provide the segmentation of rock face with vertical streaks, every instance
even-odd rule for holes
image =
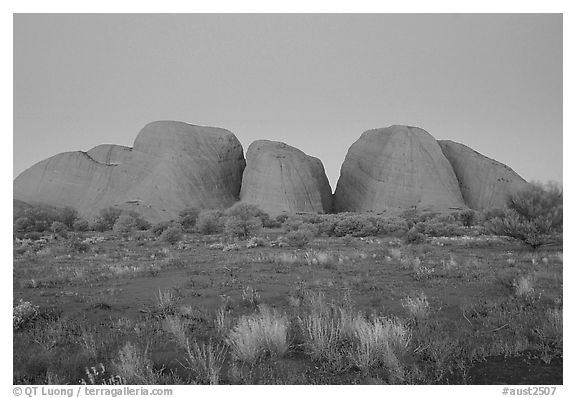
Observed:
[[[83,217],[92,218],[103,208],[113,206],[135,210],[153,222],[175,218],[180,210],[190,206],[209,208],[228,207],[238,199],[242,175],[245,164],[242,146],[235,136],[225,129],[197,126],[175,121],[160,121],[148,124],[139,132],[132,149],[114,145],[100,145],[87,152],[70,152],[59,154],[34,165],[19,175],[14,182],[14,198],[32,204],[43,204],[62,207],[69,206],[76,208]]]
[[[393,126],[366,131],[350,148],[344,161],[334,197],[335,212],[350,211],[360,212],[373,211],[377,212],[389,209],[408,209],[412,208],[431,209],[465,208],[465,204],[460,191],[457,180],[451,165],[444,155],[436,140],[428,133],[420,128],[405,126]]]
[[[331,208],[332,192],[322,164],[320,160],[284,143],[265,140],[259,140],[252,143],[249,147],[246,154],[246,168],[244,172],[240,197],[242,201],[256,205],[270,214],[305,212],[323,213],[330,212]]]
[[[460,189],[465,202],[470,208],[478,210],[488,209],[497,207],[502,208],[506,206],[507,197],[516,191],[525,187],[527,182],[509,167],[483,155],[462,144],[447,140],[439,140],[438,142],[446,158],[450,161],[460,185]]]

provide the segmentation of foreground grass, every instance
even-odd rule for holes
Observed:
[[[406,245],[396,238],[318,238],[304,249],[281,247],[251,247],[239,243],[234,251],[213,248],[220,238],[189,235],[178,246],[152,240],[105,240],[93,244],[87,252],[71,252],[57,242],[15,254],[14,383],[41,384],[53,383],[212,384],[425,383],[471,383],[470,370],[479,363],[499,356],[512,357],[527,353],[545,365],[562,358],[562,254],[558,249],[533,253],[512,242],[476,239],[435,239],[423,245]],[[276,240],[272,232],[267,241]]]

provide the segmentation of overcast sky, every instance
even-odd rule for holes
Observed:
[[[459,15],[135,15],[22,15],[14,16],[14,177],[35,163],[60,152],[88,149],[103,142],[131,146],[139,130],[151,120],[174,120],[226,128],[236,134],[245,149],[257,138],[283,141],[321,159],[333,189],[348,147],[367,129],[402,124],[422,127],[438,139],[452,139],[510,166],[527,180],[562,180],[562,18],[561,14]]]

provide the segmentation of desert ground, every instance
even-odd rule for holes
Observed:
[[[468,224],[454,215],[408,212],[395,217],[356,215],[294,215],[268,220],[263,226],[230,235],[230,228],[183,228],[166,223],[143,230],[77,231],[57,228],[14,238],[13,276],[14,301],[13,380],[16,384],[415,384],[562,384],[562,275],[563,259],[561,242],[534,249],[516,239],[488,232],[482,220]]]

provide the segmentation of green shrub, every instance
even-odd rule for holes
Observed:
[[[464,226],[469,227],[476,225],[478,223],[479,217],[477,212],[471,209],[460,212],[458,215],[458,218],[462,223]]]
[[[84,232],[89,230],[89,224],[87,220],[81,219],[77,219],[73,224],[72,229],[75,231],[80,232]]]
[[[555,243],[561,241],[563,228],[563,194],[562,189],[559,185],[551,184],[544,186],[540,184],[531,184],[524,189],[517,192],[510,196],[507,203],[508,209],[502,218],[494,218],[487,223],[487,227],[494,233],[511,237],[519,240],[535,249],[543,245]]]
[[[67,237],[68,228],[65,224],[59,221],[55,221],[50,225],[50,230],[56,235],[62,236],[63,237]]]
[[[404,238],[404,242],[407,244],[419,244],[423,243],[427,240],[426,239],[425,235],[420,232],[418,232],[413,226],[406,234]]]
[[[334,235],[338,237],[349,235],[359,237],[372,236],[376,234],[377,230],[375,224],[372,219],[362,215],[355,215],[351,216],[346,216],[338,220],[334,228]]]
[[[245,218],[241,218],[237,216],[227,216],[225,223],[224,232],[228,235],[235,238],[246,239],[253,236],[257,235],[261,231],[262,227],[262,222],[260,218],[256,217]]]
[[[314,237],[313,231],[306,229],[300,229],[295,231],[291,231],[286,234],[286,239],[290,246],[296,247],[298,248],[302,248],[309,244]]]
[[[222,212],[217,210],[203,210],[199,215],[197,221],[196,228],[200,234],[207,235],[215,234],[223,231],[223,227]]]
[[[137,223],[135,218],[128,214],[121,214],[118,218],[114,224],[113,231],[117,233],[122,233],[122,234],[131,232],[137,229]]]
[[[77,210],[71,207],[65,207],[60,210],[60,221],[65,224],[68,228],[68,229],[72,229],[74,225],[74,223],[78,218],[78,214]]]
[[[176,243],[182,239],[183,235],[183,233],[180,227],[176,226],[172,226],[168,228],[161,234],[160,239],[163,241],[168,243],[172,245]]]
[[[151,227],[150,231],[154,236],[158,237],[167,229],[171,226],[172,226],[172,223],[168,221],[163,221],[165,222],[160,222]]]
[[[377,235],[404,234],[409,230],[407,222],[404,219],[395,217],[379,217],[375,219],[375,223],[377,230]]]
[[[18,305],[13,308],[13,330],[21,329],[32,322],[38,317],[39,311],[39,307],[34,305],[29,302],[20,299]]]
[[[196,225],[197,220],[200,213],[200,209],[193,207],[182,210],[179,214],[178,221],[182,227],[186,231],[192,231]]]
[[[270,223],[270,216],[265,212],[256,206],[251,204],[241,202],[237,202],[232,206],[225,211],[225,215],[229,217],[233,216],[243,220],[247,220],[256,217],[260,219],[263,226],[269,227],[268,226]]]
[[[122,213],[122,210],[114,207],[109,207],[100,210],[99,215],[96,219],[94,223],[92,228],[96,231],[101,232],[108,231],[113,229],[115,223]]]
[[[13,226],[13,230],[15,234],[24,234],[30,232],[34,230],[35,223],[34,222],[31,218],[27,217],[21,217],[17,219],[16,219]]]

